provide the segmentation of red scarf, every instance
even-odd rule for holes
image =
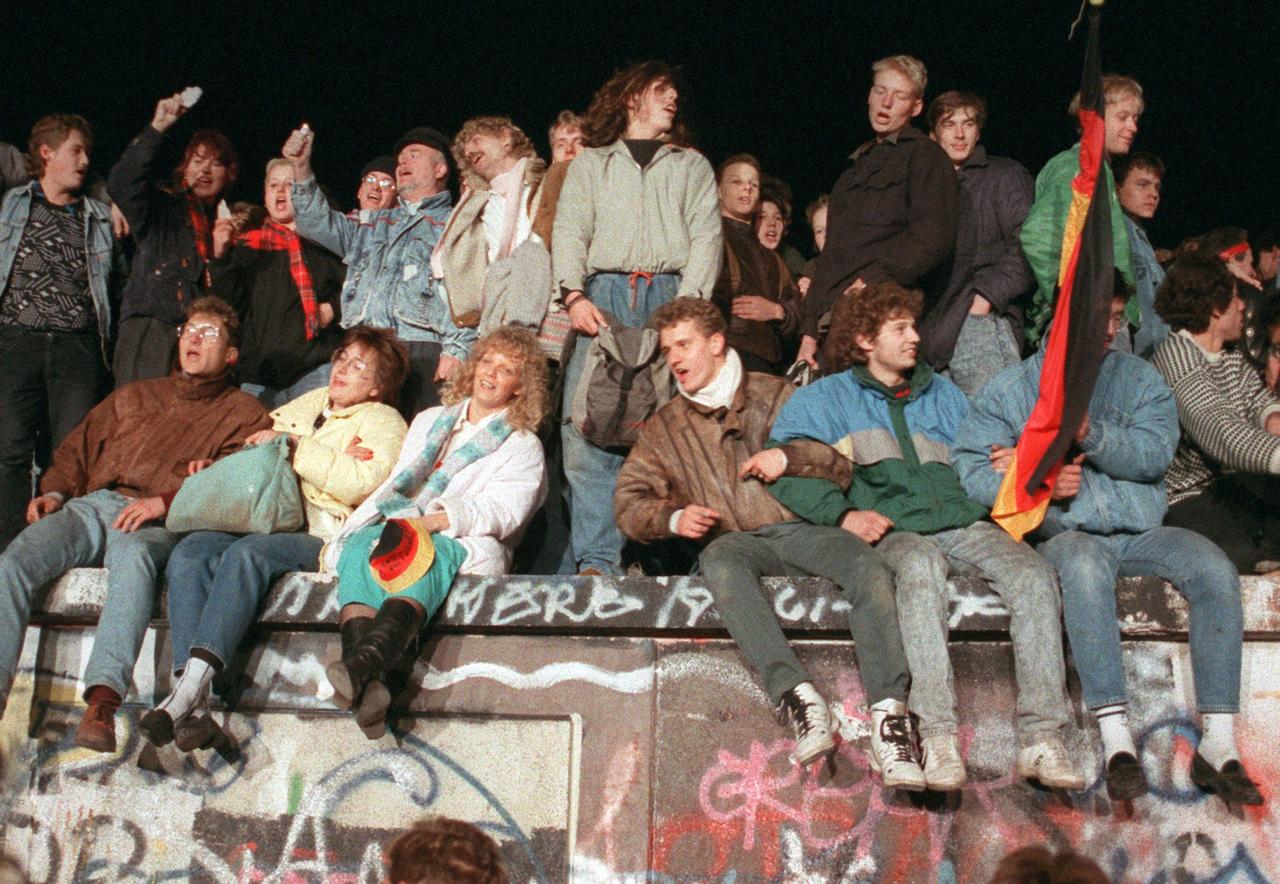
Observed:
[[[192,228],[194,241],[198,255],[204,263],[203,279],[206,290],[211,287],[211,278],[209,268],[209,264],[212,248],[212,227],[204,203],[189,194],[187,201],[190,221]]]
[[[305,317],[306,340],[311,340],[318,333],[319,327],[317,303],[310,273],[303,259],[301,240],[294,230],[268,219],[260,229],[248,231],[238,237],[238,241],[250,248],[269,251],[288,250],[291,276],[299,294]]]

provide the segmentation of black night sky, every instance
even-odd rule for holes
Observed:
[[[830,186],[845,165],[848,153],[869,135],[865,102],[872,60],[896,52],[911,52],[929,68],[928,100],[949,87],[973,90],[985,96],[992,112],[982,139],[991,152],[1020,159],[1034,174],[1048,157],[1075,141],[1065,107],[1079,80],[1084,30],[1068,45],[1067,31],[1079,8],[1075,0],[951,3],[887,0],[808,3],[548,3],[255,4],[233,3],[18,3],[6,13],[3,44],[5,98],[0,107],[0,138],[23,145],[36,118],[53,111],[82,112],[96,127],[95,167],[104,174],[132,135],[149,121],[156,98],[194,83],[205,88],[204,99],[177,128],[169,146],[175,153],[193,128],[214,126],[230,134],[241,155],[242,175],[234,196],[259,201],[262,166],[303,118],[317,131],[315,167],[345,208],[352,201],[359,167],[411,126],[426,123],[452,134],[467,117],[482,113],[510,114],[546,151],[546,127],[561,108],[585,109],[593,91],[618,65],[658,56],[685,66],[686,107],[698,144],[714,162],[743,149],[759,155],[766,171],[790,181],[798,197],[793,242],[810,248],[801,213],[806,202]],[[1228,222],[1251,230],[1280,225],[1280,191],[1275,168],[1280,119],[1276,74],[1280,19],[1270,0],[1258,3],[1193,3],[1180,0],[1108,0],[1103,19],[1103,69],[1133,74],[1146,88],[1147,106],[1135,147],[1155,151],[1167,162],[1164,201],[1151,229],[1159,246]]]

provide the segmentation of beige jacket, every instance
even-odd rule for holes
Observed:
[[[634,271],[681,274],[678,296],[709,298],[718,276],[722,257],[722,232],[713,167],[697,150],[664,144],[643,171],[621,139],[606,146],[585,149],[570,163],[557,206],[552,242],[553,275],[560,299],[569,291],[585,291],[587,277],[600,272],[630,273]]]
[[[483,217],[490,193],[487,183],[476,175],[468,177],[469,186],[453,210],[435,249],[442,265],[443,277],[453,320],[461,328],[475,327],[479,324],[485,305],[483,294],[485,275],[488,268],[488,244],[485,232]],[[526,163],[521,197],[524,211],[531,218],[536,214],[540,185],[547,163],[536,157],[530,157]]]
[[[314,425],[328,402],[328,386],[307,393],[271,412],[275,430],[300,436],[293,458],[293,466],[301,481],[309,533],[327,541],[337,535],[346,519],[363,500],[388,477],[400,450],[408,426],[395,408],[382,403],[367,402],[334,411],[317,430]],[[374,452],[370,460],[359,460],[344,451],[358,436],[359,446]]]

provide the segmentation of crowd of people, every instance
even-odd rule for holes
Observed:
[[[875,62],[867,102],[872,133],[829,192],[805,212],[818,254],[808,259],[786,241],[793,210],[791,192],[747,153],[714,164],[694,146],[681,116],[678,71],[656,60],[619,70],[580,115],[565,110],[550,126],[551,164],[509,117],[473,117],[453,138],[420,124],[359,173],[354,210],[342,212],[311,170],[317,134],[303,123],[266,167],[262,205],[226,203],[239,163],[226,134],[195,131],[168,181],[156,167],[158,149],[194,103],[186,92],[163,98],[101,184],[86,182],[93,130],[83,117],[58,113],[35,123],[26,154],[0,147],[5,192],[0,218],[0,710],[12,683],[34,592],[72,566],[106,565],[108,590],[90,660],[77,746],[108,752],[160,582],[167,584],[174,688],[140,723],[148,740],[193,752],[222,738],[209,698],[274,580],[290,570],[337,573],[342,655],[326,669],[336,695],[371,739],[386,732],[389,673],[460,574],[701,572],[727,628],[796,738],[795,761],[807,765],[835,750],[835,723],[826,700],[792,651],[760,587],[761,576],[829,577],[844,595],[872,721],[869,761],[889,788],[955,790],[966,782],[948,640],[948,577],[981,577],[1008,607],[1017,685],[1018,774],[1050,787],[1083,789],[1087,779],[1064,737],[1069,721],[1062,625],[1102,740],[1107,793],[1121,801],[1147,792],[1130,728],[1115,593],[1117,576],[1159,575],[1188,599],[1191,661],[1203,733],[1189,771],[1195,784],[1232,802],[1262,802],[1236,750],[1242,632],[1240,575],[1280,570],[1275,498],[1280,467],[1280,242],[1224,227],[1157,251],[1142,226],[1158,210],[1164,167],[1155,153],[1131,150],[1143,109],[1142,87],[1129,76],[1104,77],[1106,174],[1115,268],[1102,370],[1040,528],[1022,542],[992,522],[989,511],[1037,396],[1080,144],[1052,158],[1035,178],[1019,162],[985,152],[986,107],[980,95],[947,90],[925,106],[926,66],[903,54]],[[303,529],[268,533],[169,530],[164,520],[185,482],[240,447],[285,444],[305,505]]]

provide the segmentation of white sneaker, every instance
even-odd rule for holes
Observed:
[[[804,682],[783,694],[776,713],[789,723],[795,735],[796,745],[792,755],[793,760],[802,765],[807,765],[820,757],[831,753],[835,747],[831,716],[827,704],[811,682]]]
[[[966,770],[959,752],[957,738],[952,734],[938,734],[922,738],[923,770],[927,788],[937,791],[953,791],[961,788],[967,780]]]
[[[1033,745],[1022,748],[1019,753],[1016,767],[1018,775],[1025,778],[1037,780],[1045,787],[1079,791],[1086,785],[1084,776],[1076,764],[1070,757],[1060,737],[1053,735]]]
[[[905,703],[896,700],[885,709],[872,708],[872,723],[869,762],[872,769],[881,774],[885,787],[921,792],[926,786],[926,779],[917,759]]]

